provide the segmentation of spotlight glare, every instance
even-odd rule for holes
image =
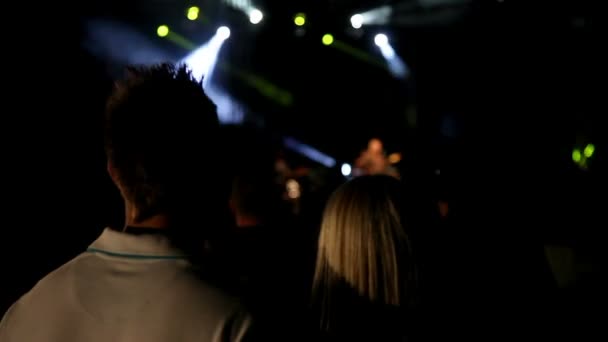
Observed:
[[[353,28],[358,29],[362,27],[363,23],[363,16],[360,14],[356,14],[351,17],[350,21]]]
[[[379,34],[377,34],[374,39],[375,44],[379,47],[387,46],[389,44],[388,39],[388,38],[385,34],[381,33]]]
[[[343,163],[341,167],[341,172],[343,176],[347,177],[351,175],[352,169],[351,165],[347,164],[349,163]]]
[[[578,163],[580,162],[582,158],[581,151],[578,149],[574,149],[572,153],[572,159],[574,162]]]
[[[299,13],[294,17],[294,21],[295,25],[299,26],[303,26],[306,22],[305,14],[301,13]]]
[[[249,19],[252,24],[257,24],[261,22],[263,18],[263,13],[258,9],[252,9],[249,13]]]
[[[229,28],[226,26],[222,26],[218,28],[216,32],[217,36],[222,40],[227,40],[225,39],[229,38],[231,33]]]
[[[166,37],[169,33],[169,27],[166,25],[160,25],[157,29],[157,35],[160,37]]]
[[[588,158],[592,157],[595,151],[595,147],[594,144],[590,144],[592,143],[588,144],[587,144],[583,151],[584,156]]]
[[[187,18],[192,21],[198,19],[200,10],[198,7],[194,6],[193,6],[189,8],[187,12]]]
[[[332,44],[334,42],[334,38],[333,37],[331,34],[324,34],[322,38],[322,42],[323,44],[328,46]]]

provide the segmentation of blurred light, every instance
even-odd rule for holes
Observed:
[[[225,40],[230,37],[231,32],[229,28],[226,26],[222,26],[218,28],[216,32],[219,39],[224,40]]]
[[[208,41],[182,59],[181,62],[187,65],[190,69],[193,75],[198,81],[202,81],[202,85],[208,96],[216,106],[217,110],[217,115],[221,123],[228,124],[242,123],[245,116],[245,109],[228,93],[223,89],[214,84],[213,77],[217,63],[218,56],[225,40],[226,31],[218,29],[218,32]],[[224,36],[220,37],[223,31]]]
[[[208,83],[205,87],[204,85],[205,91],[208,96],[216,106],[218,119],[223,124],[239,124],[243,122],[245,117],[245,108],[240,103],[224,90],[214,85],[214,82]],[[208,77],[213,75],[208,73],[204,80],[210,79]]]
[[[160,63],[175,58],[154,39],[151,39],[150,34],[157,35],[156,28],[152,27],[149,32],[141,32],[131,26],[117,21],[105,19],[91,19],[86,22],[86,29],[87,33],[83,48],[95,57],[106,59],[110,63],[115,63],[118,65],[148,65]],[[172,37],[167,37],[162,39],[169,39]]]
[[[305,156],[310,159],[315,161],[329,168],[335,167],[336,163],[335,159],[310,146],[303,143],[295,139],[290,137],[284,138],[284,143],[286,147],[299,153]]]
[[[301,13],[299,13],[294,17],[294,21],[295,25],[299,26],[303,26],[306,22],[306,18],[305,14]]]
[[[584,149],[583,153],[585,157],[589,158],[593,155],[595,150],[595,146],[592,144],[587,144],[585,148]]]
[[[223,0],[223,2],[232,7],[238,9],[242,10],[249,9],[253,7],[252,2],[251,0]]]
[[[358,29],[362,27],[364,18],[363,17],[361,14],[356,14],[351,17],[350,21],[353,28]]]
[[[169,30],[168,26],[164,25],[162,25],[157,28],[157,35],[160,37],[165,37],[169,34]]]
[[[182,59],[181,62],[186,64],[191,70],[193,76],[198,80],[203,82],[203,87],[206,87],[210,79],[216,63],[217,61],[217,57],[224,41],[224,39],[220,38],[218,33],[205,43]]]
[[[263,13],[258,9],[253,8],[249,13],[249,19],[252,24],[257,24],[261,22],[263,18]]]
[[[347,164],[349,163],[343,163],[341,167],[341,172],[343,176],[347,177],[351,175],[352,169],[351,165]]]
[[[390,73],[394,76],[398,78],[406,78],[409,74],[409,69],[408,67],[400,56],[398,56],[394,49],[391,45],[388,36],[382,33],[378,33],[374,38],[374,41],[387,63],[387,68]]]
[[[574,151],[572,153],[572,160],[577,163],[579,163],[580,162],[582,158],[581,151],[578,149],[574,149]]]
[[[400,162],[402,158],[401,154],[399,153],[393,153],[388,156],[388,160],[391,164],[395,164]]]
[[[370,139],[368,143],[368,150],[369,150],[374,153],[383,153],[383,144],[381,140],[376,138],[372,138],[374,139]]]
[[[300,187],[299,183],[295,180],[291,179],[286,182],[286,184],[287,194],[290,199],[296,199],[300,197],[301,193]]]
[[[327,46],[332,44],[334,41],[334,39],[332,35],[330,34],[324,34],[322,38],[322,43]]]
[[[187,12],[187,17],[188,19],[193,21],[199,18],[199,8],[195,6],[193,6],[189,8]]]
[[[377,26],[382,25],[382,26],[390,24],[391,20],[393,17],[393,6],[399,13],[410,12],[404,7],[409,7],[409,5],[403,4],[395,4],[395,6],[391,5],[386,5],[374,8],[370,10],[358,13],[351,17],[351,24],[355,29],[359,28],[363,25],[373,25]],[[430,2],[437,3],[470,1],[468,0],[419,0],[417,2],[424,6],[435,6],[435,4],[431,5]]]
[[[375,36],[374,41],[377,46],[382,47],[389,45],[388,38],[385,34],[380,33]]]

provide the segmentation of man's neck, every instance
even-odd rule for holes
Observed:
[[[125,227],[135,228],[159,229],[165,229],[169,227],[169,221],[166,215],[159,214],[137,222],[131,217],[133,216],[127,215]]]
[[[140,228],[165,229],[169,227],[169,220],[166,214],[158,214],[150,217],[143,220],[136,220],[137,215],[137,211],[133,205],[129,201],[125,201],[125,227]]]

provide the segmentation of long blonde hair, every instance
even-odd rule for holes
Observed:
[[[361,296],[372,302],[394,306],[404,306],[413,297],[417,281],[417,270],[408,231],[408,223],[404,213],[404,196],[401,183],[391,176],[361,176],[343,185],[330,197],[324,212],[318,244],[318,251],[313,289],[314,295],[325,302],[324,307],[331,306],[330,293],[338,282],[344,282]]]

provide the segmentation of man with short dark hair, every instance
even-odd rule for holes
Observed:
[[[203,229],[217,224],[221,207],[227,202],[227,190],[221,177],[215,156],[219,127],[215,107],[186,68],[165,64],[151,67],[130,68],[126,80],[118,83],[106,109],[106,146],[109,173],[125,201],[126,223],[122,230],[106,229],[88,250],[44,278],[27,294],[11,307],[0,323],[0,342],[75,341],[101,342],[114,341],[240,341],[248,334],[250,318],[239,303],[196,276],[187,255],[176,243],[201,234],[192,234],[197,221],[192,221],[193,213],[204,219]],[[204,241],[196,241],[201,249]]]

